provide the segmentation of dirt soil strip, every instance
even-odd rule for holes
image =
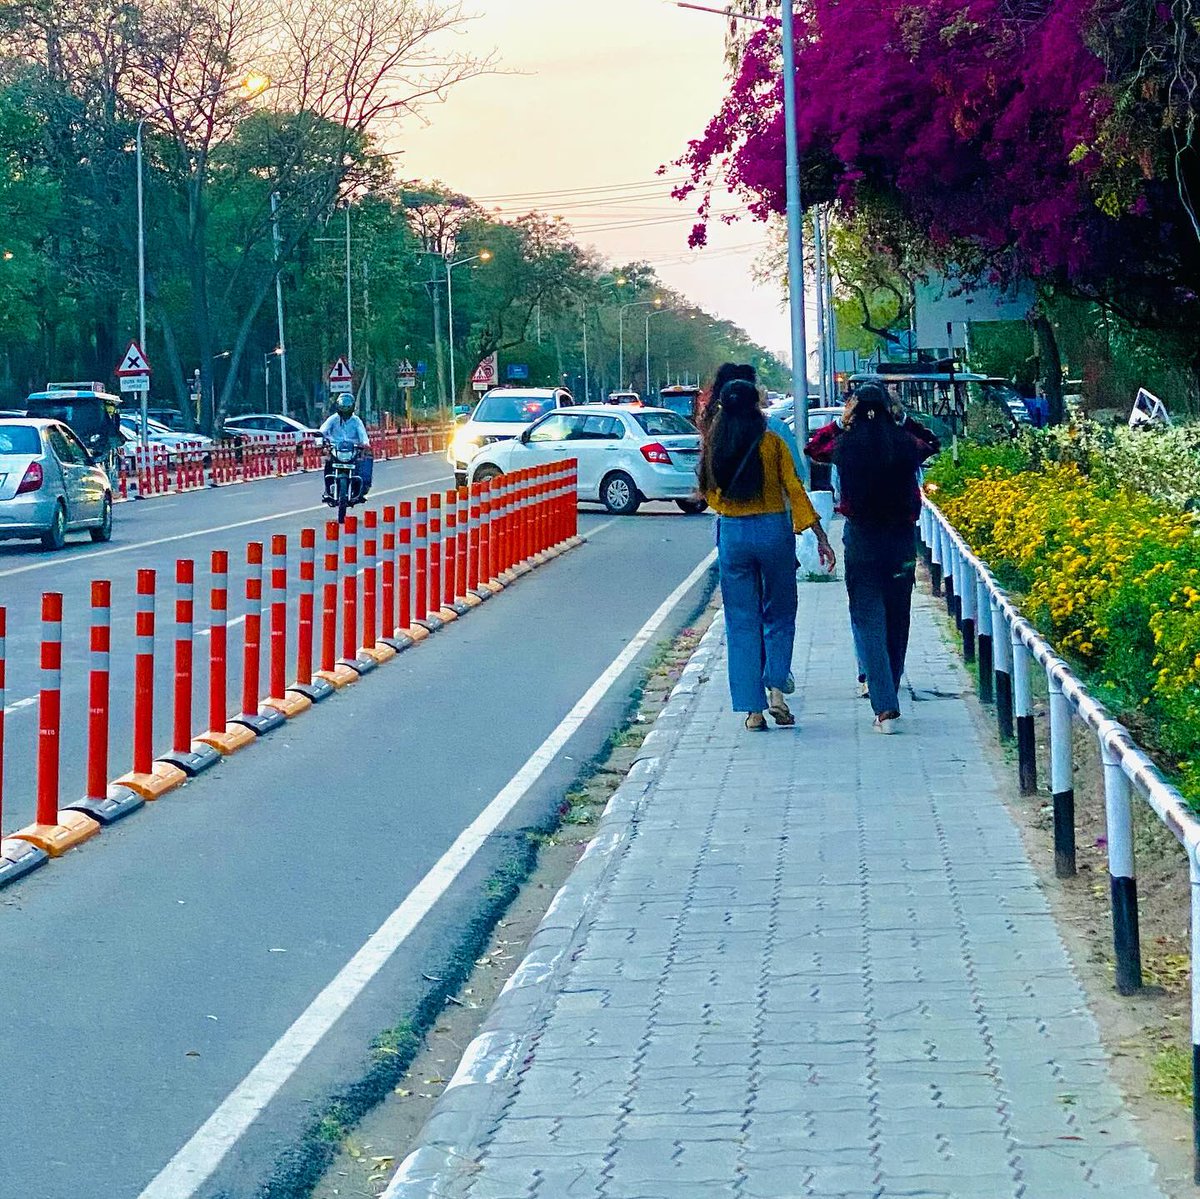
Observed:
[[[375,1063],[367,1079],[372,1102],[352,1113],[336,1102],[296,1154],[308,1165],[304,1170],[286,1162],[262,1194],[269,1199],[372,1199],[382,1194],[394,1171],[417,1140],[435,1104],[511,974],[523,960],[530,941],[559,890],[594,837],[603,810],[632,768],[644,741],[713,618],[716,603],[710,603],[674,641],[663,644],[650,663],[644,681],[632,697],[630,719],[612,735],[606,757],[590,766],[564,795],[548,828],[527,831],[525,850],[516,856],[508,873],[489,882],[486,908],[475,927],[491,927],[491,935],[477,938],[465,968],[456,979],[426,977],[433,991],[424,1010],[378,1037],[371,1050]]]

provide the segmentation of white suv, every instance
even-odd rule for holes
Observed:
[[[483,447],[469,465],[472,483],[538,465],[573,458],[578,461],[578,500],[603,503],[612,514],[633,515],[644,501],[674,501],[684,513],[697,514],[708,506],[698,494],[697,473],[701,441],[696,427],[686,418],[668,409],[590,404],[550,413],[517,437]]]
[[[319,430],[311,428],[293,418],[276,414],[248,414],[226,418],[222,432],[226,438],[295,445],[318,438]]]
[[[483,447],[515,438],[548,412],[575,406],[571,392],[563,388],[517,388],[503,387],[490,390],[481,399],[467,421],[457,429],[448,449],[447,458],[455,473],[456,486],[461,487],[466,485],[469,464]]]

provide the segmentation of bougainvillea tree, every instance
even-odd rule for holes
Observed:
[[[848,211],[879,213],[877,225],[899,241],[917,237],[932,261],[954,261],[982,275],[1031,278],[1046,287],[1098,299],[1139,324],[1173,332],[1193,364],[1200,364],[1200,231],[1190,202],[1200,183],[1192,142],[1198,34],[1180,0],[805,0],[797,12],[798,126],[805,204],[835,202]],[[719,112],[681,160],[693,179],[677,193],[699,203],[692,244],[705,243],[712,188],[730,188],[761,219],[785,210],[784,141],[778,23],[760,25],[740,50],[729,93]]]

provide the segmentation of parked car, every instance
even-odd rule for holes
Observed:
[[[164,447],[173,454],[181,450],[202,450],[207,454],[215,445],[214,440],[199,433],[191,433],[172,429],[151,417],[147,422],[148,435],[147,439],[150,444]],[[121,414],[120,422],[126,450],[140,441],[141,420],[136,414],[126,412]]]
[[[276,414],[249,414],[226,418],[222,432],[225,438],[244,441],[264,440],[268,443],[283,443],[296,445],[320,437],[319,431],[293,418]]]
[[[448,449],[447,460],[454,469],[456,486],[466,485],[469,464],[482,447],[515,438],[548,412],[575,406],[572,394],[564,388],[519,388],[504,387],[493,389],[484,394],[467,421],[458,427]]]
[[[25,418],[0,421],[0,539],[40,539],[45,549],[61,549],[69,532],[87,529],[95,542],[109,541],[112,533],[112,491],[109,477],[70,428],[59,421]]]
[[[698,430],[688,419],[668,409],[592,404],[550,413],[516,437],[484,446],[469,465],[471,482],[482,481],[525,468],[571,458],[578,460],[578,500],[603,503],[614,515],[633,515],[644,501],[674,501],[684,513],[700,513],[708,506],[696,491],[700,444]]]
[[[120,400],[116,395],[106,392],[100,382],[63,382],[48,384],[44,391],[31,393],[28,397],[25,417],[62,422],[72,430],[91,454],[101,461],[106,460],[118,446],[117,426]]]

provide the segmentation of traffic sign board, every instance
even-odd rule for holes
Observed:
[[[397,369],[397,375],[398,385],[403,389],[415,388],[417,375],[412,363],[407,360],[403,360],[399,365]]]
[[[142,374],[128,375],[120,377],[120,392],[125,393],[140,393],[149,391],[149,374]]]
[[[151,369],[141,349],[135,341],[131,341],[115,373],[118,378],[124,379],[129,377],[146,376],[150,374]]]
[[[328,377],[329,388],[332,393],[339,394],[351,393],[353,389],[353,374],[343,357],[339,357],[329,372]]]
[[[485,391],[495,386],[498,380],[498,353],[494,352],[479,363],[472,376],[472,384],[475,391]]]

